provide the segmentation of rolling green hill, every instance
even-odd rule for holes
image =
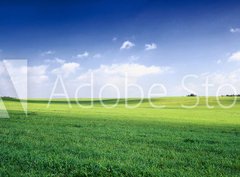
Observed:
[[[141,105],[134,109],[127,109],[124,99],[119,100],[118,106],[111,108],[104,108],[99,100],[95,99],[92,108],[81,108],[72,98],[70,107],[64,99],[54,99],[47,109],[48,101],[43,99],[34,99],[28,100],[28,116],[26,117],[18,100],[8,99],[3,101],[10,114],[10,119],[0,119],[0,176],[238,176],[240,172],[240,100],[239,97],[234,107],[227,109],[221,108],[214,97],[209,97],[209,105],[214,106],[211,110],[206,107],[206,98],[201,97],[199,105],[192,109],[181,108],[181,105],[194,105],[197,98],[185,97],[170,97],[166,98],[156,98],[151,101],[158,106],[166,105],[164,108],[153,108],[145,98]],[[230,97],[219,97],[222,105],[230,105],[234,99]],[[104,105],[110,107],[115,104],[116,99],[104,99]],[[78,103],[85,107],[90,105],[90,99],[79,99]],[[128,99],[129,107],[138,104],[139,99]]]

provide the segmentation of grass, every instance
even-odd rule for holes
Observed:
[[[124,100],[120,100],[119,104],[116,108],[112,109],[102,107],[99,100],[94,100],[94,107],[89,109],[80,108],[75,101],[71,100],[71,109],[65,101],[60,99],[56,100],[47,109],[47,100],[41,99],[28,100],[28,118],[23,112],[18,100],[5,100],[4,102],[10,114],[10,119],[0,119],[0,176],[212,176],[239,176],[240,172],[240,98],[232,109],[222,109],[217,103],[216,98],[210,97],[209,104],[215,106],[212,110],[205,107],[205,98],[201,97],[199,105],[193,109],[183,109],[180,104],[191,105],[195,103],[196,98],[173,97],[153,99],[154,104],[167,105],[164,109],[152,108],[146,99],[137,109],[125,109]],[[220,97],[221,104],[230,105],[234,98],[226,97]],[[116,100],[107,98],[104,103],[109,106],[113,105]],[[79,102],[86,106],[90,104],[87,98]],[[129,104],[136,104],[138,99],[130,99]]]

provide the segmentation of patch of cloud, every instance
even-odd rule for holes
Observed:
[[[234,89],[239,95],[240,91],[240,69],[238,69],[227,73],[225,72],[219,72],[203,73],[199,75],[196,75],[196,77],[189,77],[189,78],[185,80],[184,85],[194,93],[195,93],[200,96],[200,95],[205,96],[217,96],[229,94],[234,94]],[[182,85],[177,86],[179,89],[175,88],[173,88],[181,94],[179,95],[186,95],[190,93],[186,91]],[[208,88],[206,91],[206,84]],[[174,95],[174,90],[173,93]]]
[[[53,59],[47,59],[43,61],[47,63],[52,63],[63,64],[67,61],[65,60],[60,58],[57,58]]]
[[[55,54],[55,51],[49,50],[47,51],[45,51],[41,53],[41,57],[42,56],[52,55]]]
[[[77,55],[77,58],[84,58],[89,56],[89,53],[86,51]]]
[[[22,98],[26,98],[28,92],[34,92],[35,88],[43,87],[43,84],[47,82],[49,78],[48,79],[47,70],[47,66],[45,65],[33,66],[27,66],[27,61],[25,60],[5,60],[1,62],[0,63],[0,72],[1,70],[0,85],[3,84],[5,85],[1,87],[1,94],[3,95],[17,97]],[[29,85],[29,87],[27,91],[27,89],[27,85]]]
[[[107,65],[101,65],[100,70],[101,70],[109,74],[117,74],[124,75],[126,73],[130,76],[137,77],[150,74],[155,74],[159,73],[164,72],[166,68],[164,68],[164,69],[157,66],[148,66],[150,67],[143,65],[134,63],[130,64],[129,63],[125,64],[119,64],[121,65],[115,64],[109,66]]]
[[[65,63],[61,65],[61,67],[53,69],[52,72],[54,74],[58,75],[62,75],[63,77],[67,77],[72,74],[73,74],[80,68],[80,64],[73,62],[69,62],[71,63]]]
[[[239,78],[240,73],[240,69],[238,69],[227,73],[217,72],[212,73],[200,76],[202,80],[206,80],[207,77],[208,79],[210,84],[212,84],[212,89],[215,90],[215,93],[212,95],[216,95],[217,93],[217,89],[219,89],[221,87],[221,94],[233,94],[234,90],[232,90],[232,88],[228,86],[229,87],[223,87],[221,86],[227,85],[231,85],[239,94],[240,82],[240,76]]]
[[[28,75],[29,81],[32,85],[32,83],[40,84],[45,82],[48,81],[49,78],[47,74],[47,70],[48,66],[44,65],[40,65],[38,66],[29,66],[28,69]]]
[[[230,28],[230,32],[233,33],[240,33],[240,28]]]
[[[56,63],[63,64],[67,61],[59,58],[55,58]]]
[[[126,97],[126,94],[131,97],[135,97],[139,96],[139,90],[135,87],[126,91],[126,84],[138,84],[143,89],[147,86],[141,85],[141,81],[148,78],[151,83],[151,75],[159,75],[167,73],[172,69],[170,67],[150,66],[146,66],[141,64],[135,63],[125,63],[123,64],[101,65],[96,69],[91,69],[86,72],[82,74],[77,78],[76,83],[80,84],[93,82],[94,91],[93,92],[94,97],[98,97],[101,92],[100,91],[104,86],[109,85],[104,90],[104,94],[100,97],[117,97],[116,92],[116,87],[122,97]],[[81,91],[83,97],[89,94],[89,87],[87,91],[87,89]]]
[[[145,49],[146,51],[151,50],[157,49],[157,45],[154,43],[150,43],[152,44],[145,44]]]
[[[167,72],[171,70],[171,68],[169,67],[162,67],[151,65],[153,66],[146,66],[141,64],[133,63],[126,63],[124,64],[118,64],[106,65],[102,65],[98,68],[94,70],[90,70],[86,73],[78,77],[80,78],[77,79],[81,79],[88,78],[89,75],[90,77],[90,73],[100,78],[104,78],[106,79],[105,83],[106,82],[110,80],[119,82],[114,78],[124,78],[126,75],[134,80],[136,80],[140,77],[153,74],[162,74]]]
[[[129,41],[124,41],[121,47],[120,48],[121,50],[125,49],[129,49],[135,46],[135,44]]]
[[[4,73],[2,77],[1,75],[1,81],[0,85],[3,84],[5,85],[1,86],[0,87],[1,89],[5,89],[6,92],[3,91],[3,95],[9,95],[15,97],[22,98],[26,98],[27,96],[27,60],[3,60],[2,63],[1,63],[4,70]]]
[[[228,61],[231,61],[229,62],[234,61],[240,61],[240,51],[238,51],[233,53],[232,53],[229,58]]]

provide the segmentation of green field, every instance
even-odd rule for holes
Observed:
[[[7,119],[0,119],[0,176],[116,176],[230,176],[239,176],[240,172],[240,98],[232,109],[222,109],[217,103],[215,98],[211,97],[209,104],[216,106],[212,109],[208,109],[205,104],[205,98],[201,97],[200,105],[193,109],[187,109],[181,108],[181,104],[193,105],[196,98],[180,97],[164,98],[154,99],[155,104],[167,105],[162,109],[152,108],[146,100],[137,109],[125,109],[124,100],[120,100],[119,105],[113,109],[103,108],[98,100],[94,100],[94,107],[89,109],[80,108],[72,99],[70,109],[64,100],[54,100],[47,110],[47,100],[28,100],[28,117],[26,117],[18,101],[14,100],[4,100],[5,105],[11,117]],[[222,104],[229,105],[233,99],[229,97],[220,97]],[[110,106],[115,103],[115,99],[106,99],[104,103]],[[80,100],[81,104],[89,105],[89,100]],[[138,100],[130,99],[128,104],[136,104]]]

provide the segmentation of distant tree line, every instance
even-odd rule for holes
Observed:
[[[18,99],[13,97],[7,96],[0,96],[1,99],[6,100],[18,100]]]
[[[226,95],[220,95],[223,97],[240,97],[240,94],[228,94]],[[196,97],[197,95],[192,93],[188,95],[186,96],[188,97]]]
[[[227,95],[223,95],[221,96],[232,97],[240,97],[240,94],[231,94],[229,95],[228,93]]]
[[[196,97],[197,95],[192,93],[188,95],[186,96],[188,97]]]

